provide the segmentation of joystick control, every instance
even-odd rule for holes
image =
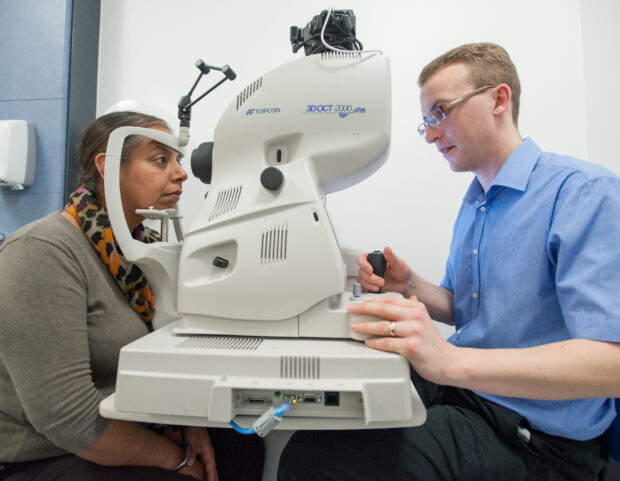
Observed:
[[[373,273],[378,276],[383,278],[385,274],[387,263],[382,251],[377,250],[372,252],[367,255],[368,262],[370,263],[373,268]],[[382,289],[380,288],[378,292],[381,293]]]

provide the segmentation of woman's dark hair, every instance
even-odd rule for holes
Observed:
[[[84,185],[97,197],[97,186],[100,176],[95,163],[95,157],[101,153],[105,153],[109,136],[117,128],[126,126],[150,128],[155,127],[161,127],[171,130],[164,120],[150,115],[129,111],[122,111],[103,115],[91,123],[83,132],[78,150],[79,160],[79,168],[77,178],[78,185]],[[135,135],[126,138],[121,155],[121,163],[126,161],[133,150],[142,142],[143,138]]]

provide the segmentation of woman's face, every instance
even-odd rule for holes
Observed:
[[[180,164],[182,156],[176,151],[149,138],[146,138],[133,150],[127,161],[120,166],[120,185],[124,211],[130,231],[142,222],[143,218],[135,213],[135,209],[146,209],[150,207],[159,210],[170,208],[174,208],[182,193],[182,183],[189,177]],[[164,127],[152,127],[158,130],[169,132]]]

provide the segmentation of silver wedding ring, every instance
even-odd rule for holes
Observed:
[[[396,323],[391,321],[389,331],[391,337],[394,337],[395,335],[395,331]]]

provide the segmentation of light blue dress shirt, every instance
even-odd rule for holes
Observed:
[[[453,345],[478,348],[523,348],[576,338],[620,342],[620,179],[602,167],[565,156],[544,152],[528,137],[509,157],[485,194],[477,178],[470,185],[456,221],[445,276],[440,284],[454,293],[455,334],[448,339]],[[528,419],[534,428],[550,434],[580,440],[590,439],[603,433],[616,415],[613,399],[591,399],[544,401],[477,394],[520,413]]]

